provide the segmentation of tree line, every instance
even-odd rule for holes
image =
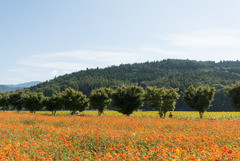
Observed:
[[[217,63],[212,61],[204,61],[182,60],[166,59],[168,60],[130,64],[124,64],[117,66],[113,66],[102,69],[99,68],[95,69],[88,69],[73,73],[60,76],[25,90],[27,91],[36,92],[42,92],[46,96],[50,97],[56,92],[63,92],[66,88],[70,87],[77,91],[82,91],[89,98],[91,91],[103,87],[115,89],[123,84],[129,85],[133,83],[136,83],[145,89],[148,86],[157,86],[158,88],[165,87],[169,89],[172,88],[178,88],[180,93],[184,92],[190,85],[197,86],[208,84],[216,89],[213,102],[212,103],[211,111],[231,111],[230,104],[231,103],[225,96],[225,87],[235,83],[240,79],[240,61],[222,61]],[[175,110],[182,111],[186,111],[191,110],[183,100],[182,95],[177,101]],[[145,106],[143,106],[145,110],[150,109]]]
[[[89,98],[81,92],[70,88],[65,89],[63,92],[55,92],[51,97],[45,97],[42,92],[34,92],[18,91],[10,93],[0,93],[0,105],[3,111],[7,110],[11,107],[20,112],[24,108],[34,113],[45,108],[45,110],[51,111],[54,116],[58,110],[70,110],[74,115],[77,111],[81,112],[89,108],[89,104],[94,109],[98,110],[98,114],[101,115],[110,104],[119,112],[128,116],[130,115],[144,105],[144,102],[149,103],[151,108],[158,111],[161,118],[166,116],[167,112],[175,109],[176,102],[180,96],[177,88],[172,88],[168,89],[164,87],[160,88],[156,86],[147,86],[144,90],[144,88],[135,84],[128,85],[124,84],[114,90],[110,88],[102,87],[91,91]],[[191,108],[199,112],[200,119],[202,118],[205,111],[209,109],[214,98],[216,89],[208,85],[195,87],[191,85],[182,93],[183,101]],[[240,101],[239,97],[240,91],[240,82],[239,82],[230,86],[225,89],[226,95],[231,101],[234,108],[240,110]]]

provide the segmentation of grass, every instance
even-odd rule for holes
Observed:
[[[240,112],[205,112],[203,116],[204,118],[219,119],[224,119],[231,120],[233,119],[240,120]],[[173,112],[172,113],[174,118],[181,118],[192,119],[199,118],[199,113],[197,112],[187,112],[175,111]],[[138,117],[159,117],[158,112],[156,111],[138,111],[131,114],[131,116]],[[104,116],[122,116],[122,114],[116,111],[105,111],[103,115]],[[97,116],[99,112],[95,111],[83,111],[85,112],[81,112],[80,115],[85,116]],[[69,111],[59,111],[55,114],[60,115],[67,116],[69,115]],[[38,114],[51,115],[51,112],[45,111],[39,111]],[[169,115],[169,111],[166,116],[167,118]],[[28,112],[23,112],[26,113],[30,113]]]

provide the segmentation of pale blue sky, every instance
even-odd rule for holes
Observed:
[[[55,76],[61,75],[89,68],[104,67],[121,64],[159,60],[170,58],[183,59],[206,60],[212,60],[216,61],[225,60],[240,60],[240,1],[238,0],[129,0],[121,0],[117,1],[111,0],[40,0],[38,1],[28,0],[22,1],[0,1],[0,51],[1,57],[0,84],[14,84],[32,81],[43,81],[51,79]]]

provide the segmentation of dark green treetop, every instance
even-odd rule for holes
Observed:
[[[154,110],[158,110],[160,118],[165,117],[166,113],[170,110],[174,110],[175,108],[176,101],[179,97],[179,94],[177,93],[178,89],[166,89],[165,87],[159,88],[155,86],[154,87],[150,86],[149,85],[146,89],[145,100],[149,102]]]
[[[112,105],[117,108],[119,112],[123,114],[128,116],[134,112],[132,111],[136,111],[137,110],[143,105],[144,101],[144,90],[143,88],[136,85],[137,84],[133,84],[128,86],[127,85],[123,85],[115,90],[112,95]]]
[[[10,104],[19,112],[25,107],[25,97],[28,96],[24,93],[26,92],[21,91],[18,91],[10,93],[9,100],[10,100]]]
[[[0,91],[0,106],[3,111],[8,110],[10,106],[9,95],[8,93],[1,93]]]
[[[51,97],[46,97],[44,101],[43,102],[44,105],[48,111],[52,111],[52,115],[56,115],[56,111],[63,109],[64,105],[63,107],[63,102],[62,93],[56,93],[58,92],[54,93]]]
[[[183,101],[191,108],[199,112],[200,118],[204,117],[203,116],[203,113],[208,109],[209,109],[214,98],[215,92],[215,88],[208,85],[204,86],[199,86],[195,88],[195,87],[191,85],[185,91],[183,97]]]
[[[235,109],[239,111],[240,111],[240,82],[238,82],[234,84],[225,88],[225,93],[227,97],[228,97],[231,102],[231,106]]]
[[[97,109],[99,113],[99,117],[107,107],[107,105],[109,105],[111,101],[111,99],[112,89],[103,87],[101,88],[99,88],[95,90],[92,90],[89,98],[90,102],[91,106],[92,104],[93,109]]]
[[[75,115],[76,111],[77,111],[81,112],[85,110],[89,107],[89,101],[87,97],[82,92],[76,91],[75,90],[71,88],[67,88],[66,90],[62,92],[62,96],[64,107],[65,107],[69,110],[73,112]]]
[[[36,113],[34,112],[41,110],[43,107],[43,102],[45,98],[43,94],[44,93],[38,92],[31,92],[33,93],[29,92],[31,93],[26,93],[26,96],[24,97],[25,107],[27,109],[32,113]]]

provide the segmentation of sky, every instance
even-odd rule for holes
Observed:
[[[228,60],[240,60],[240,23],[239,19],[240,13],[240,0],[142,0],[68,0],[47,0],[35,1],[31,0],[17,1],[7,1],[1,0],[0,5],[0,84],[15,84],[33,81],[45,81],[61,75],[91,68],[104,68],[114,65],[152,61],[159,61],[170,58],[172,59],[209,60],[215,61]]]

